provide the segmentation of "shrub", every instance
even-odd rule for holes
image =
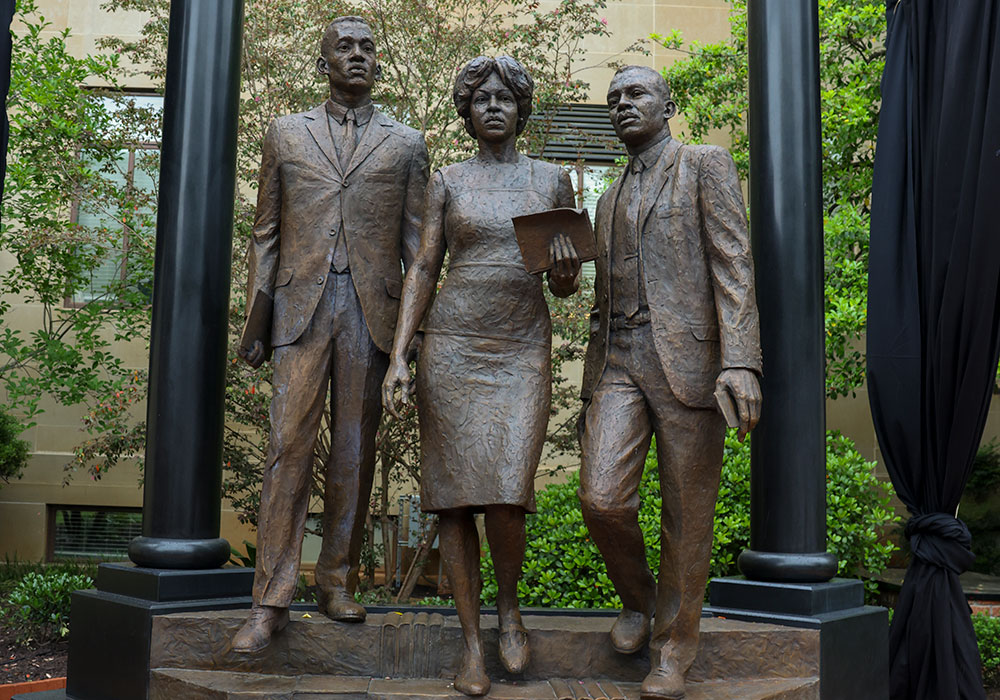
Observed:
[[[9,605],[6,615],[11,618],[15,627],[19,629],[19,635],[24,641],[28,638],[38,640],[48,638],[65,636],[68,632],[70,602],[72,593],[77,590],[92,587],[93,581],[90,576],[59,571],[46,571],[42,573],[28,572],[13,589],[8,600]]]
[[[537,494],[537,514],[527,518],[527,551],[518,593],[524,606],[579,608],[584,607],[603,608],[621,606],[607,573],[604,563],[583,522],[578,496],[579,474],[574,472],[564,484],[550,485]],[[899,520],[888,508],[892,487],[877,480],[873,472],[874,464],[864,461],[850,439],[832,431],[827,436],[827,513],[828,549],[838,558],[838,576],[877,576],[886,566],[895,546],[881,540],[884,527]],[[749,442],[740,444],[731,430],[726,437],[723,470],[716,510],[710,577],[738,574],[736,559],[749,544],[750,517],[749,496],[750,455]],[[655,572],[659,561],[659,514],[661,505],[654,445],[649,452],[639,490],[642,501],[638,522],[645,538],[648,562]],[[496,600],[496,582],[488,552],[482,561],[483,598],[488,604]],[[869,593],[874,593],[875,581],[865,581]]]
[[[972,621],[976,636],[981,659],[984,686],[989,689],[1000,687],[1000,618],[996,618],[983,614],[972,615]]]
[[[27,463],[30,444],[18,437],[23,429],[18,420],[0,408],[0,481],[6,482],[13,478],[19,478]]]

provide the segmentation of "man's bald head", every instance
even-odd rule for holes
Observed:
[[[669,89],[663,76],[653,69],[642,66],[627,66],[618,70],[612,80],[607,93],[608,114],[617,134],[631,154],[635,154],[670,135],[668,120],[676,115],[676,106],[669,96]]]

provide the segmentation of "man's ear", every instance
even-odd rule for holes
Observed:
[[[376,62],[374,74],[374,81],[377,82],[381,80],[383,76],[383,72],[382,67],[380,62]]]
[[[677,113],[677,108],[675,102],[672,100],[668,99],[664,107],[664,113],[665,119],[669,120],[674,117]]]
[[[329,72],[329,66],[325,58],[322,57],[318,58],[316,64],[318,74],[327,75]]]

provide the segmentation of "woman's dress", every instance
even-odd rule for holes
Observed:
[[[559,181],[566,176],[559,166],[520,156],[516,164],[483,164],[474,159],[440,169],[446,191],[444,233],[450,257],[447,274],[427,316],[417,371],[417,393],[421,442],[421,507],[425,512],[500,504],[519,505],[530,513],[535,511],[534,478],[544,441],[551,406],[551,322],[542,289],[542,277],[526,272],[510,218],[573,203],[558,201]]]

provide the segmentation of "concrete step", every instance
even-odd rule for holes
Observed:
[[[150,700],[335,700],[467,700],[465,696],[456,691],[450,681],[442,679],[386,679],[362,677],[319,675],[289,676],[226,671],[158,669],[151,673]],[[487,699],[498,700],[639,700],[639,684],[587,678],[521,682],[495,682]],[[819,700],[818,681],[814,678],[778,678],[729,681],[688,682],[685,700]]]
[[[315,675],[372,678],[453,678],[460,662],[462,643],[457,617],[433,612],[394,612],[370,615],[364,624],[336,623],[317,613],[293,610],[291,622],[264,651],[249,656],[232,653],[229,640],[246,619],[247,611],[224,611],[181,613],[154,617],[150,668],[213,670],[283,676]],[[569,614],[524,616],[531,648],[530,663],[522,676],[509,676],[499,661],[496,616],[483,616],[481,622],[489,677],[495,681],[547,681],[552,678],[609,678],[626,683],[640,683],[650,669],[649,650],[626,656],[612,650],[609,634],[614,618]],[[687,679],[694,682],[813,678],[819,676],[819,631],[715,618],[702,618],[699,653]]]

